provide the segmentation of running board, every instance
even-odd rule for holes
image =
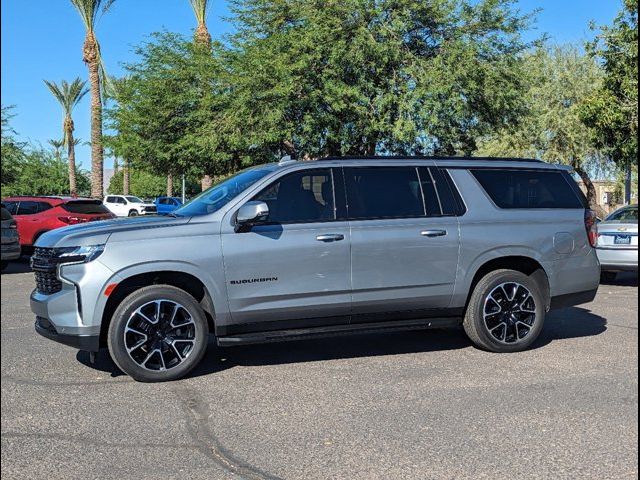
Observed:
[[[404,320],[369,323],[348,324],[318,327],[241,334],[231,336],[217,337],[218,346],[230,346],[290,341],[355,334],[373,333],[446,328],[459,326],[462,320],[458,317],[437,318],[414,320]]]

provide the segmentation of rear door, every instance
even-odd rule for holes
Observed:
[[[457,216],[444,216],[432,169],[410,166],[346,167],[344,171],[351,236],[351,248],[353,311],[352,323],[444,316],[449,314],[448,308],[453,294],[458,262],[459,232]]]
[[[348,222],[337,213],[335,191],[342,181],[331,168],[302,169],[285,175],[275,180],[251,200],[267,202],[270,212],[268,220],[265,224],[253,227],[250,231],[237,233],[231,228],[223,227],[222,237],[229,306],[234,324],[228,330],[226,334],[329,325],[348,323],[351,303],[349,233]]]

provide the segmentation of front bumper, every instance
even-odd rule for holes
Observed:
[[[18,241],[14,243],[2,244],[1,247],[1,260],[5,261],[15,260],[21,257],[21,247]]]
[[[63,334],[59,333],[54,325],[47,318],[36,316],[35,329],[37,333],[49,339],[57,342],[80,350],[92,352],[97,352],[100,347],[100,335],[90,334],[85,335],[81,334]]]
[[[603,271],[638,271],[638,249],[608,248],[598,248],[597,253]]]

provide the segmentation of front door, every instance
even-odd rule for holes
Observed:
[[[251,200],[264,201],[269,207],[269,218],[264,224],[255,226],[248,232],[222,232],[222,242],[229,303],[233,324],[229,331],[241,333],[292,328],[301,328],[348,323],[351,303],[349,229],[347,221],[337,221],[333,172],[329,169],[304,169],[280,177]]]
[[[353,300],[353,323],[418,318],[447,315],[454,288],[458,263],[459,233],[457,217],[443,215],[434,180],[427,169],[404,166],[381,167],[356,167],[344,169],[351,233]]]

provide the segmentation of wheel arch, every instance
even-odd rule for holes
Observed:
[[[510,254],[512,255],[499,256],[486,260],[475,269],[471,282],[469,285],[465,306],[466,309],[472,294],[479,281],[491,272],[498,270],[505,269],[514,270],[522,273],[532,278],[540,287],[545,300],[545,307],[547,311],[550,309],[551,301],[551,288],[548,275],[542,264],[532,256],[519,254],[518,255]]]
[[[106,338],[110,322],[115,311],[122,300],[132,293],[144,287],[152,285],[169,285],[179,288],[194,297],[200,304],[206,314],[210,332],[215,332],[215,308],[212,294],[203,281],[193,274],[180,270],[174,270],[169,268],[130,274],[123,278],[123,274],[119,275],[120,279],[113,290],[109,294],[100,317],[100,346],[106,345]]]

